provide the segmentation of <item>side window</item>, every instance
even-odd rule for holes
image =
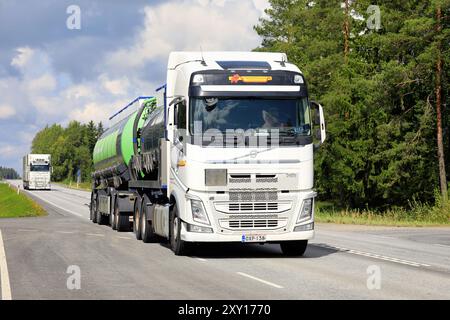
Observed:
[[[178,129],[186,129],[186,105],[185,101],[182,102],[177,104],[176,107],[176,124]]]

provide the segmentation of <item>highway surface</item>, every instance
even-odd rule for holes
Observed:
[[[349,226],[316,224],[316,238],[310,243],[304,257],[288,258],[282,255],[278,245],[248,245],[234,244],[202,245],[195,250],[195,256],[185,257],[176,257],[166,244],[147,244],[136,240],[131,232],[116,232],[105,226],[100,226],[89,221],[89,193],[54,185],[52,191],[33,191],[28,193],[48,211],[49,216],[36,218],[0,219],[0,282],[2,299],[224,299],[450,299],[450,228],[404,228]],[[15,186],[20,181],[11,181]]]

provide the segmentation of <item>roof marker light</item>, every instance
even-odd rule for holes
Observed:
[[[238,74],[234,74],[233,76],[229,76],[229,81],[233,84],[237,84],[241,81],[244,83],[267,83],[270,81],[272,81],[272,76],[241,76]]]

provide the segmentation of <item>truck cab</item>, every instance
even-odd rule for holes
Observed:
[[[314,237],[314,201],[313,158],[314,148],[325,140],[325,125],[321,106],[309,100],[306,81],[302,73],[295,65],[288,63],[286,55],[281,53],[238,52],[174,52],[169,57],[166,89],[159,100],[166,105],[166,137],[169,142],[167,193],[171,204],[171,211],[169,224],[172,248],[176,253],[182,251],[184,246],[192,242],[271,242],[280,243],[283,251],[288,254],[303,254],[308,240]]]
[[[51,173],[52,169],[51,164],[51,154],[29,154],[23,157],[23,185],[24,189],[45,190],[51,190]]]

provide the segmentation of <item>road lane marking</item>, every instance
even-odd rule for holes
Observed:
[[[19,232],[36,232],[39,230],[33,229],[18,229]]]
[[[391,240],[396,238],[388,236],[375,235],[371,235],[374,237],[383,239],[387,239]]]
[[[86,235],[91,236],[104,237],[104,235],[102,234],[96,234],[90,233],[86,233]]]
[[[283,287],[277,284],[261,279],[245,273],[241,272],[237,272],[237,274],[254,280],[265,284],[279,289],[283,289]]]
[[[73,234],[76,232],[72,231],[56,231],[56,233],[65,234]]]
[[[1,296],[2,300],[12,300],[11,288],[9,278],[8,268],[7,265],[6,256],[1,229],[0,231],[0,274],[1,292]]]
[[[208,261],[206,259],[198,257],[193,256],[190,258],[193,258],[200,261],[204,262]]]
[[[446,248],[450,248],[450,245],[439,244],[435,244],[433,245]]]
[[[62,207],[46,199],[40,197],[38,198],[45,202],[46,202],[55,207],[61,210],[65,211],[82,218],[85,219],[89,220],[89,219],[78,213]],[[34,192],[33,194],[35,195]]]
[[[133,239],[130,237],[129,237],[118,236],[117,238],[131,240]]]
[[[426,264],[392,257],[371,253],[356,250],[335,246],[333,246],[325,244],[318,244],[314,243],[313,245],[314,245],[325,248],[340,251],[338,252],[343,252],[361,256],[387,261],[416,267],[431,267],[431,265]]]

